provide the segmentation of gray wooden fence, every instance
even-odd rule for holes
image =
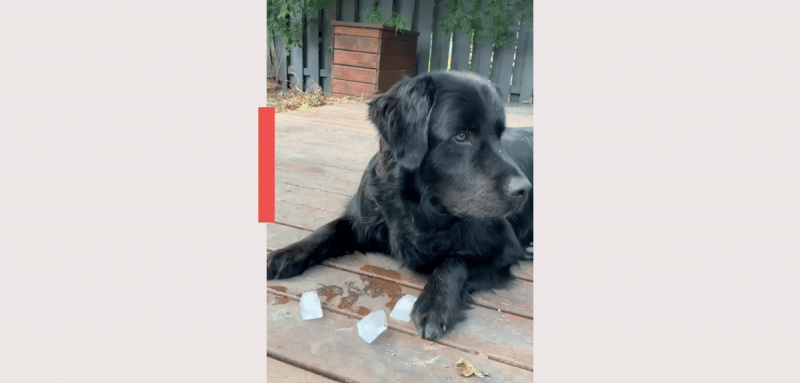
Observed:
[[[393,12],[399,13],[411,23],[409,29],[419,32],[417,51],[417,74],[442,69],[471,70],[497,84],[502,94],[511,102],[532,103],[533,81],[533,37],[531,21],[518,23],[511,27],[514,33],[510,42],[501,47],[493,45],[491,41],[472,43],[472,36],[458,31],[452,34],[443,33],[437,22],[447,10],[444,5],[445,0],[378,0],[385,17],[390,17]],[[319,85],[327,93],[331,92],[330,68],[332,60],[331,31],[330,22],[334,20],[364,22],[362,12],[370,8],[375,0],[336,0],[312,17],[295,18],[292,22],[303,23],[303,48],[292,47],[287,56],[280,37],[276,37],[274,43],[279,58],[287,57],[277,63],[277,72],[268,68],[268,73],[277,73],[279,82],[305,91]],[[509,0],[513,4],[521,0]],[[483,5],[488,0],[482,0]]]

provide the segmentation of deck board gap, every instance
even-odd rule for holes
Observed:
[[[268,349],[267,354],[268,358],[271,358],[295,367],[315,374],[334,381],[342,383],[360,383],[350,378],[340,376],[334,373],[320,369],[312,365],[297,361]]]

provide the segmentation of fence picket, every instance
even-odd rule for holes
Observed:
[[[429,70],[429,60],[431,52],[431,36],[434,25],[433,13],[434,5],[433,1],[421,0],[419,4],[415,9],[416,19],[414,23],[416,30],[420,32],[418,39],[417,52],[417,71],[415,74],[427,73]]]
[[[382,13],[384,18],[390,18],[392,17],[394,0],[380,0],[379,3],[380,8],[381,6]]]
[[[532,27],[528,27],[527,32],[529,35],[527,50],[524,60],[524,69],[522,72],[522,80],[520,94],[520,102],[533,102],[533,32]],[[523,59],[517,56],[517,61],[522,60]]]
[[[493,50],[493,43],[490,38],[481,38],[480,36],[476,36],[473,45],[472,62],[471,71],[475,72],[484,77],[488,78],[490,74],[491,61]],[[484,8],[488,5],[488,0],[481,0],[481,7]],[[489,26],[484,24],[483,26],[484,30]]]
[[[446,0],[377,0],[385,17],[390,17],[395,10],[409,22],[409,29],[418,32],[416,74],[445,69],[470,70],[495,82],[506,99],[515,102],[532,102],[533,84],[532,69],[533,65],[532,28],[530,22],[517,23],[511,27],[515,34],[504,47],[495,47],[493,41],[457,31],[452,34],[445,34],[437,24],[447,12]],[[278,77],[282,85],[290,84],[295,88],[309,90],[314,83],[321,85],[326,93],[331,93],[332,47],[334,38],[330,24],[333,20],[365,22],[364,14],[369,12],[375,0],[335,0],[329,6],[305,20],[303,16],[293,16],[291,23],[303,23],[303,47],[291,47],[288,58],[283,49],[283,38],[275,37],[275,47],[282,62]],[[472,9],[474,2],[464,2],[466,10]],[[490,0],[481,0],[480,6],[485,8]],[[518,4],[520,0],[509,0],[512,6]]]
[[[273,39],[273,46],[275,50],[276,54],[277,68],[270,68],[270,71],[268,71],[268,75],[277,75],[277,79],[281,87],[285,88],[287,85],[287,56],[286,51],[284,48],[283,37],[279,36],[275,36]],[[267,65],[270,65],[269,61]],[[277,69],[277,72],[274,70]]]
[[[319,35],[319,24],[320,16],[318,11],[316,15],[310,16],[306,19],[305,28],[306,37],[304,45],[306,52],[306,65],[304,69],[304,77],[306,77],[304,88],[306,90],[312,90],[315,86],[319,86],[320,82],[319,74],[320,70],[319,63],[320,50]]]
[[[356,20],[360,22],[366,22],[365,14],[367,14],[372,6],[374,2],[374,0],[359,0],[359,6],[357,11],[358,13]]]
[[[340,0],[340,14],[337,20],[353,22],[357,20],[356,9],[356,3],[352,0]]]
[[[336,19],[337,4],[333,0],[330,5],[323,10],[322,34],[321,55],[320,81],[325,93],[330,94],[332,90],[331,86],[332,52],[332,38],[331,21]]]
[[[299,89],[303,89],[304,85],[304,66],[303,57],[304,49],[300,47],[291,47],[291,66],[288,73],[293,76],[289,79],[293,88]],[[303,23],[304,15],[296,15],[291,19],[290,23]]]
[[[415,0],[405,0],[407,1],[398,0],[396,5],[397,11],[404,19],[408,21],[409,25],[408,25],[407,29],[412,30],[416,27],[414,20]]]
[[[523,75],[523,74],[526,69],[524,63],[524,58],[529,48],[529,45],[532,45],[531,37],[531,29],[528,23],[521,23],[519,30],[519,38],[517,44],[517,48],[515,56],[512,80],[510,92],[510,102],[520,102],[520,97]]]
[[[447,69],[450,41],[451,35],[443,32],[438,26],[438,22],[446,10],[443,0],[436,0],[434,8],[433,27],[433,42],[431,52],[431,61],[430,70],[432,71],[442,69]]]
[[[471,45],[472,33],[467,34],[457,29],[453,35],[451,69],[459,70],[463,70],[465,71],[469,69],[469,61],[471,49]],[[463,2],[462,5],[466,11],[471,11],[474,5],[470,2]]]
[[[490,77],[491,81],[498,85],[500,92],[501,98],[507,101],[509,99],[511,78],[513,66],[513,56],[515,51],[516,37],[517,36],[513,35],[503,47],[496,47],[494,52],[491,76]],[[518,30],[518,23],[511,26],[514,31]]]

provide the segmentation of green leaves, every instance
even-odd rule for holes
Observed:
[[[284,47],[287,51],[290,46],[302,47],[302,36],[303,28],[302,23],[296,20],[302,20],[303,16],[316,16],[318,11],[329,6],[333,0],[267,0],[267,17],[268,37],[280,36],[284,38]]]
[[[366,23],[386,25],[394,28],[398,30],[408,29],[409,25],[407,20],[401,15],[395,12],[391,18],[384,18],[382,10],[377,2],[374,2],[371,8],[361,13]]]
[[[446,34],[451,34],[457,30],[467,34],[473,34],[479,43],[483,43],[486,39],[490,39],[498,46],[502,46],[508,43],[515,32],[510,27],[521,21],[526,22],[528,18],[532,19],[532,2],[525,0],[514,5],[507,3],[507,0],[488,0],[486,5],[482,8],[480,0],[449,0],[443,4],[448,9],[438,24]]]

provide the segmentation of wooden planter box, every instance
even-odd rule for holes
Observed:
[[[393,28],[382,25],[350,22],[332,21],[333,37],[332,92],[334,96],[361,96],[385,92],[405,74],[413,77],[416,61],[416,52],[418,32],[398,32]]]

